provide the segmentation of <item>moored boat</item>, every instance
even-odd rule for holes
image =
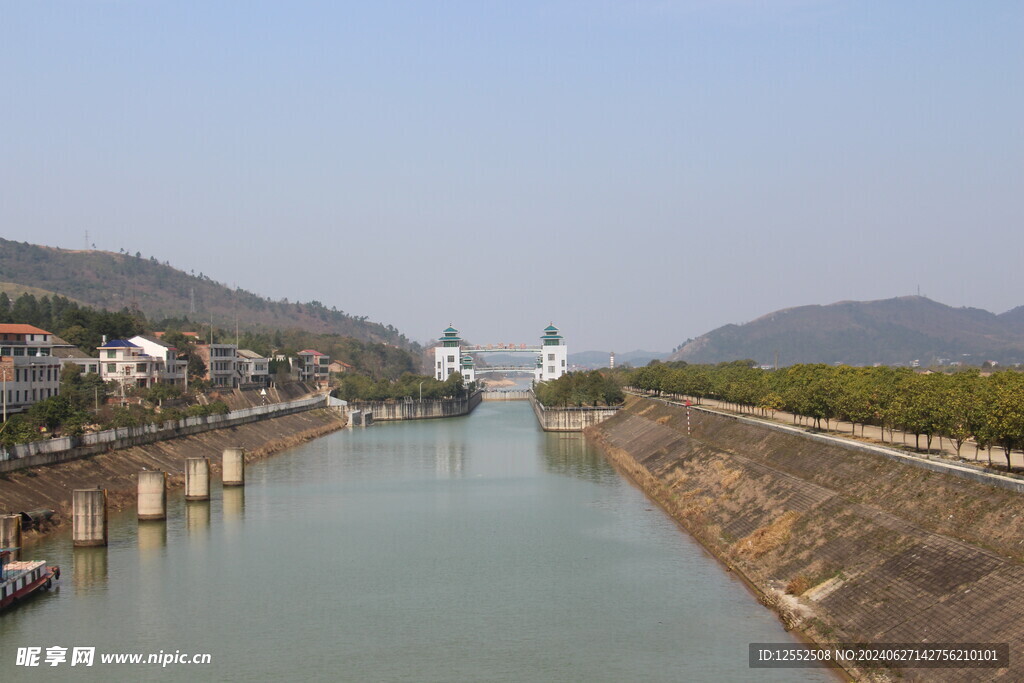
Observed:
[[[48,590],[60,576],[60,566],[47,566],[44,560],[24,561],[11,561],[12,553],[18,548],[2,548],[0,552],[0,610],[4,609],[40,590]]]

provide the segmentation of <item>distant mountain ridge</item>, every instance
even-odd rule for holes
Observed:
[[[0,238],[0,282],[9,292],[29,287],[38,296],[41,290],[69,298],[89,306],[117,311],[126,308],[140,310],[151,320],[186,317],[195,322],[209,322],[211,315],[215,326],[232,329],[237,321],[239,329],[258,331],[299,328],[314,333],[333,333],[370,342],[384,342],[403,347],[409,346],[408,340],[395,328],[329,308],[319,302],[297,303],[272,300],[241,289],[232,289],[202,274],[197,276],[176,269],[153,258],[93,250],[68,250],[13,241]]]
[[[943,359],[979,364],[989,359],[1003,364],[1024,362],[1024,305],[999,315],[977,308],[954,308],[921,296],[905,296],[877,301],[843,301],[828,305],[811,305],[779,310],[742,325],[725,325],[684,344],[670,359],[698,363],[712,363],[749,358],[764,364],[774,364],[777,355],[780,366],[798,363],[844,363],[852,365],[908,364],[917,359],[924,366]]]

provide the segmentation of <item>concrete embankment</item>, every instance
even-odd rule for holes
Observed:
[[[471,413],[481,402],[481,392],[478,391],[468,398],[414,400],[406,401],[362,401],[348,403],[347,411],[358,411],[364,415],[371,412],[374,422],[441,418],[462,416]]]
[[[620,410],[620,406],[606,407],[557,407],[547,408],[537,400],[534,394],[530,391],[529,398],[535,415],[542,430],[557,432],[579,432],[598,424],[612,417]]]
[[[689,436],[685,409],[631,396],[620,414],[586,431],[614,462],[725,565],[738,572],[787,625],[817,642],[918,643],[1010,643],[1010,669],[904,669],[899,675],[908,680],[1022,680],[1024,674],[1024,498],[1019,493],[948,474],[934,472],[841,444],[827,443],[726,416],[692,410]]]
[[[344,420],[334,411],[318,409],[206,432],[91,456],[55,465],[35,467],[0,475],[0,510],[18,512],[44,508],[56,510],[55,524],[68,519],[73,489],[102,487],[109,490],[109,505],[114,509],[134,505],[137,491],[137,475],[142,470],[162,470],[168,473],[168,484],[173,487],[183,486],[186,457],[210,457],[215,475],[221,471],[221,455],[225,449],[236,447],[245,448],[247,461],[253,461],[344,427]]]

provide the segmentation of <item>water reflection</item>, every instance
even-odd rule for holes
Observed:
[[[456,443],[446,440],[439,440],[434,450],[435,473],[440,477],[455,478],[462,478],[466,459],[466,452],[463,443]]]
[[[224,487],[222,493],[222,500],[223,516],[226,524],[239,521],[244,518],[245,498],[245,487]]]
[[[549,432],[544,434],[544,445],[543,452],[545,469],[551,473],[580,479],[594,483],[603,484],[615,483],[616,477],[613,469],[597,449],[585,443],[582,434]]]
[[[186,529],[190,533],[198,533],[207,531],[210,525],[211,509],[210,501],[188,501],[185,506]]]
[[[77,591],[86,591],[93,588],[106,586],[108,576],[108,550],[104,547],[82,547],[73,549],[73,562],[72,583]]]
[[[140,552],[140,556],[144,558],[155,551],[158,553],[163,550],[167,543],[167,526],[164,520],[156,520],[154,521],[142,521],[138,522],[137,544]]]

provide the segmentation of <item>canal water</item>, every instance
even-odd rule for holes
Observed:
[[[72,549],[67,533],[54,535],[29,548],[29,555],[60,563],[65,570],[59,589],[39,596],[0,616],[0,680],[626,681],[832,680],[824,671],[748,669],[749,642],[792,642],[792,638],[745,589],[577,436],[541,433],[526,402],[484,403],[468,418],[385,424],[339,432],[248,467],[245,489],[215,489],[210,503],[184,503],[179,491],[172,493],[169,521],[137,523],[133,509],[112,518],[107,549]],[[211,664],[102,664],[101,654],[211,654]],[[17,666],[17,651],[24,647],[41,647],[40,667]],[[95,648],[93,667],[69,664],[75,647]],[[49,667],[44,660],[49,647],[66,647],[68,661]]]

